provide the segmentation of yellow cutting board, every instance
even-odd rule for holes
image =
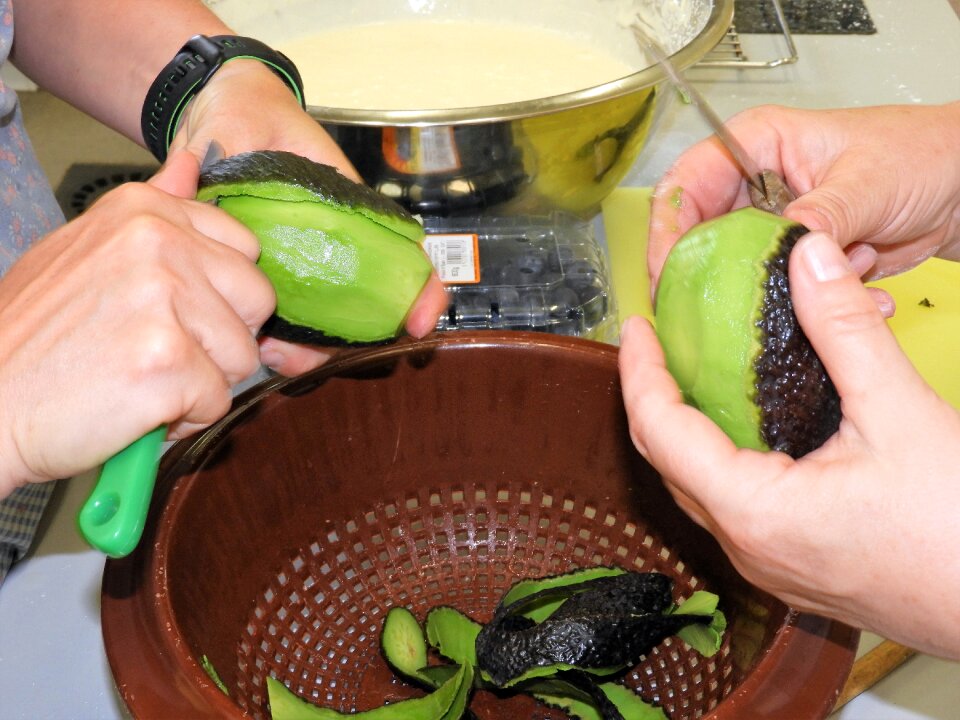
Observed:
[[[904,351],[927,382],[945,399],[960,410],[960,263],[932,259],[905,273],[870,284],[884,289],[895,299],[897,310],[889,324]],[[621,322],[630,315],[639,314],[653,320],[646,260],[646,248],[651,188],[616,188],[603,204],[603,222],[610,262],[611,280]]]

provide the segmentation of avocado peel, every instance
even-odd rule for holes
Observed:
[[[512,687],[535,678],[546,677],[560,671],[575,670],[601,676],[615,674],[634,664],[665,638],[692,624],[709,623],[711,618],[703,615],[671,613],[673,581],[663,574],[630,572],[595,576],[573,584],[546,579],[541,588],[528,587],[521,598],[497,606],[492,620],[481,629],[476,641],[477,662],[482,676],[500,687]],[[535,620],[527,613],[534,613],[546,602],[555,609],[545,618]]]
[[[621,682],[630,665],[664,638],[681,630],[723,620],[717,595],[699,590],[678,605],[673,600],[673,581],[662,573],[629,571],[621,568],[597,566],[515,583],[501,598],[489,623],[481,624],[453,606],[440,605],[430,608],[422,625],[409,608],[394,605],[386,614],[381,635],[381,651],[389,666],[402,678],[428,691],[426,695],[351,714],[310,705],[273,677],[266,677],[271,712],[274,719],[354,717],[389,720],[451,720],[476,717],[468,707],[473,690],[483,690],[504,698],[521,692],[581,720],[666,720],[664,710]],[[530,651],[525,658],[510,655],[515,646],[511,634],[538,626],[547,631],[532,642],[521,643]]]

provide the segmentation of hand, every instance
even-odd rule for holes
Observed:
[[[167,422],[171,438],[182,437],[220,418],[231,406],[231,386],[252,374],[260,364],[255,335],[276,304],[272,285],[254,264],[260,250],[255,237],[241,224],[216,208],[191,200],[196,192],[198,164],[190,153],[173,153],[160,173],[146,184],[128,184],[106,195],[80,217],[41,240],[17,262],[0,283],[0,437],[0,497],[8,494],[16,484],[71,476],[95,466],[149,430]]]
[[[738,450],[722,431],[698,410],[684,404],[649,323],[638,317],[628,321],[621,341],[620,370],[632,437],[639,451],[659,472],[681,508],[714,535],[743,576],[794,607],[830,616],[934,654],[960,659],[960,561],[956,558],[960,539],[960,414],[933,393],[909,362],[835,240],[822,233],[812,233],[799,241],[790,258],[791,291],[798,319],[834,381],[842,400],[843,418],[838,432],[821,448],[796,461],[782,453]]]
[[[933,255],[960,260],[960,136],[960,101],[944,106],[894,106],[849,110],[811,111],[769,106],[749,110],[731,119],[727,125],[761,167],[781,173],[798,197],[783,213],[812,230],[826,231],[846,250],[855,266],[872,279],[901,272]],[[684,153],[658,185],[653,201],[648,262],[654,286],[670,249],[685,231],[702,221],[750,204],[746,184],[733,162],[716,138],[707,139]]]
[[[212,78],[209,84],[189,104],[180,129],[170,148],[186,147],[202,162],[212,140],[218,142],[227,156],[246,151],[269,148],[293,152],[319,162],[335,166],[348,177],[360,181],[359,176],[346,157],[318,122],[301,109],[290,89],[261,62],[250,60],[234,60],[225,64]],[[296,375],[318,366],[327,360],[334,351],[293,344],[266,337],[261,340],[262,362],[283,375]],[[442,283],[434,272],[421,292],[406,321],[406,330],[413,337],[422,337],[435,328],[440,314],[446,309],[448,302]]]

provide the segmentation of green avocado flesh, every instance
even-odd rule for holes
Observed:
[[[207,169],[201,177],[200,201],[215,199],[220,207],[248,227],[259,239],[262,249],[258,264],[273,284],[277,295],[277,312],[264,331],[281,339],[328,344],[366,344],[392,339],[400,333],[407,314],[433,269],[420,244],[425,235],[421,225],[401,208],[369,188],[346,179],[334,169],[285,152],[255,152],[229,157]]]
[[[345,717],[356,717],[368,720],[456,720],[461,717],[473,682],[473,669],[469,666],[461,666],[451,678],[431,694],[394,703],[359,713],[341,713],[331,709],[315,706],[301,699],[280,682],[271,677],[267,677],[267,684],[272,720],[332,720]]]
[[[656,325],[669,370],[679,385],[685,401],[704,412],[741,448],[779,450],[797,458],[817,448],[838,429],[840,418],[839,397],[821,362],[797,322],[789,292],[788,259],[795,242],[808,231],[803,226],[782,217],[753,208],[744,208],[698,225],[681,238],[668,257],[661,274],[656,297]]]
[[[421,668],[425,667],[428,661],[426,641],[418,620],[408,608],[397,606],[390,609],[386,617],[381,634],[381,647],[385,658],[392,669],[403,677],[416,679]]]

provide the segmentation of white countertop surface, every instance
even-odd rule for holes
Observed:
[[[93,474],[62,483],[56,492],[38,542],[29,560],[16,566],[0,591],[0,720],[59,718],[110,720],[127,717],[122,702],[116,694],[102,646],[99,623],[99,596],[103,557],[84,545],[75,528],[75,516],[93,484]],[[936,103],[960,99],[960,21],[947,0],[865,0],[879,32],[870,36],[795,36],[800,59],[798,64],[763,70],[694,69],[689,74],[724,118],[751,105],[770,102],[807,107],[855,106],[892,103]],[[843,720],[951,720],[960,717],[960,665],[919,655],[834,716]],[[626,182],[632,185],[653,184],[681,150],[709,133],[692,108],[674,102],[665,113],[655,137]],[[746,35],[744,45],[759,60],[784,50],[770,45],[767,38]],[[866,636],[862,647],[870,647],[878,639]]]

